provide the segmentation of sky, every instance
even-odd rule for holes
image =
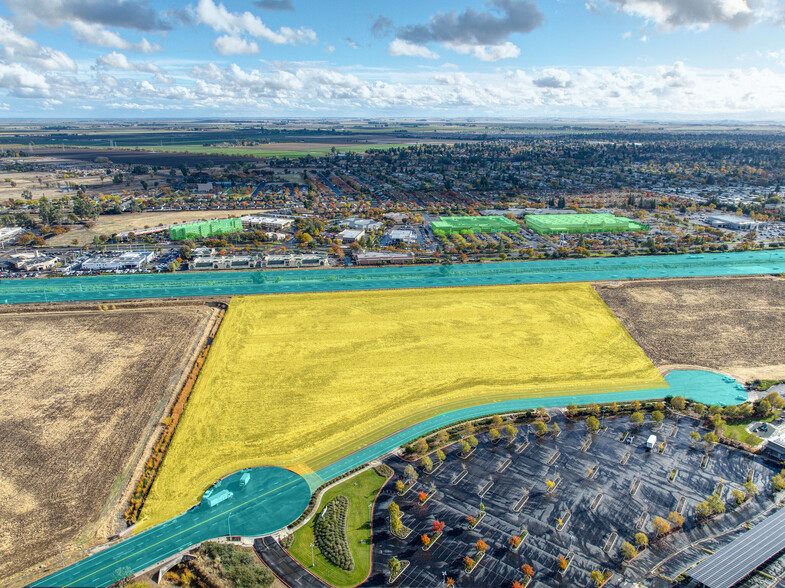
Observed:
[[[70,0],[0,0],[0,118],[100,118],[463,117],[785,121],[785,0]]]

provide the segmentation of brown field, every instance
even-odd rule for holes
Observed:
[[[126,213],[119,215],[102,215],[97,218],[93,227],[88,229],[81,225],[68,232],[48,239],[47,244],[51,246],[64,246],[71,245],[74,239],[78,239],[79,245],[92,244],[94,236],[105,235],[163,225],[193,221],[209,220],[262,212],[258,210],[205,210],[200,211],[145,212],[137,213]]]
[[[657,367],[664,370],[681,366],[710,368],[749,381],[756,379],[777,379],[785,377],[785,298],[785,279],[767,276],[755,277],[658,280],[654,281],[621,282],[619,286],[595,284],[597,291]]]
[[[0,444],[0,554],[0,584],[33,565],[59,556],[58,543],[67,557],[116,533],[125,500],[121,498],[151,439],[157,438],[159,423],[201,344],[216,313],[211,307],[194,305],[180,307],[50,312],[0,314]]]

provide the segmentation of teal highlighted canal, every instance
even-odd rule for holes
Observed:
[[[746,400],[746,393],[735,381],[720,374],[704,371],[673,371],[665,377],[670,387],[630,392],[567,396],[507,401],[447,412],[394,434],[304,478],[288,470],[275,467],[254,468],[235,473],[220,481],[206,492],[200,505],[175,518],[132,537],[55,573],[31,585],[36,588],[73,587],[105,587],[122,578],[150,567],[200,542],[226,535],[238,535],[256,537],[274,533],[296,520],[308,505],[312,492],[321,484],[379,457],[429,432],[465,419],[541,407],[553,407],[580,404],[630,401],[680,395],[705,404],[735,404]],[[242,479],[247,472],[249,481],[243,486]]]
[[[744,252],[558,260],[429,266],[226,272],[200,272],[35,279],[7,279],[0,281],[0,304],[66,301],[111,300],[197,296],[259,294],[276,293],[490,285],[637,279],[646,278],[692,277],[771,274],[785,273],[785,250]]]

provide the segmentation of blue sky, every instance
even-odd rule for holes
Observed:
[[[462,116],[785,120],[785,0],[363,0],[212,0],[172,1],[118,0],[0,0],[0,117],[187,117]]]

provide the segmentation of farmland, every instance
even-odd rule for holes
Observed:
[[[785,377],[785,342],[782,337],[785,324],[785,279],[774,277],[747,277],[739,278],[676,279],[651,281],[624,282],[618,287],[598,286],[598,292],[642,348],[658,367],[690,366],[714,369],[750,381],[756,379],[777,379]]]
[[[317,469],[398,430],[448,410],[522,397],[539,397],[652,388],[666,384],[659,373],[589,284],[569,284],[275,295],[233,299],[143,511],[143,527],[174,517],[200,500],[202,492],[222,476],[248,466],[278,465],[304,472]]]
[[[213,310],[205,306],[73,311],[0,314],[0,357],[4,357],[0,376],[0,438],[4,447],[0,457],[0,526],[0,578],[6,579],[36,563],[59,558],[58,545],[62,546],[65,558],[113,534],[125,505],[121,497],[176,388],[181,373],[190,365],[192,354],[212,320]]]

